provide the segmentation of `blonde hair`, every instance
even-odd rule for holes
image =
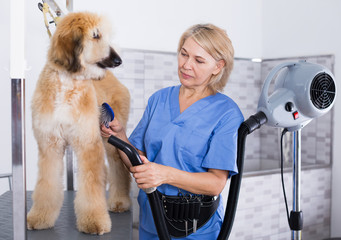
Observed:
[[[234,49],[231,41],[228,36],[224,30],[212,24],[198,24],[191,27],[186,31],[183,34],[180,39],[178,46],[178,55],[183,45],[188,38],[192,38],[197,43],[217,61],[223,60],[225,63],[224,67],[221,70],[218,75],[212,75],[208,85],[214,92],[218,91],[222,91],[226,84],[233,68],[234,54]]]

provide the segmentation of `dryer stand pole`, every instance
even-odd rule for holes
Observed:
[[[293,209],[290,214],[290,226],[292,233],[291,239],[296,240],[300,240],[302,239],[303,219],[303,214],[301,210],[300,200],[301,190],[301,134],[301,129],[294,131],[293,138],[293,193]]]

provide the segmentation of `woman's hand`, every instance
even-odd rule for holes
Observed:
[[[133,167],[130,167],[130,172],[131,171],[139,188],[144,189],[156,187],[160,186],[162,184],[169,184],[174,186],[196,194],[204,194],[214,196],[219,195],[223,189],[226,183],[228,176],[228,171],[224,170],[214,169],[208,169],[208,172],[201,172],[193,173],[177,169],[172,167],[159,164],[151,162],[149,162],[147,158],[143,156],[140,156],[142,161],[145,164]]]
[[[104,137],[108,138],[109,137],[112,135],[120,138],[121,137],[125,135],[124,127],[123,127],[119,121],[115,118],[114,120],[109,123],[109,128],[107,128],[103,123],[101,126],[101,136]]]
[[[149,160],[146,157],[141,155],[141,160],[145,164],[129,168],[132,174],[133,172],[133,176],[139,188],[144,189],[155,187],[167,182],[166,178],[167,174],[166,172],[167,168],[166,166],[147,161]]]

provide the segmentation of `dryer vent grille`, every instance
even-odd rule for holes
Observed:
[[[318,109],[325,109],[329,107],[333,102],[335,97],[336,91],[335,83],[332,77],[328,74],[324,72],[316,75],[312,81],[310,89],[310,94],[311,100],[314,106]]]

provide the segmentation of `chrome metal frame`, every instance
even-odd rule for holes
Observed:
[[[301,192],[301,160],[301,129],[298,130],[293,133],[293,143],[294,147],[293,156],[294,157],[293,162],[293,211],[298,212],[302,211],[301,210],[300,198]],[[302,238],[302,232],[301,230],[295,231],[293,229],[292,234],[292,239],[299,240],[303,239]]]
[[[25,131],[25,79],[11,79],[12,81],[12,125],[12,163],[13,185],[13,229],[16,229],[13,232],[13,240],[19,240],[26,239],[26,192],[26,166]]]
[[[67,178],[67,190],[69,191],[73,191],[74,189],[73,169],[73,152],[71,146],[67,146],[66,151],[66,160]]]

